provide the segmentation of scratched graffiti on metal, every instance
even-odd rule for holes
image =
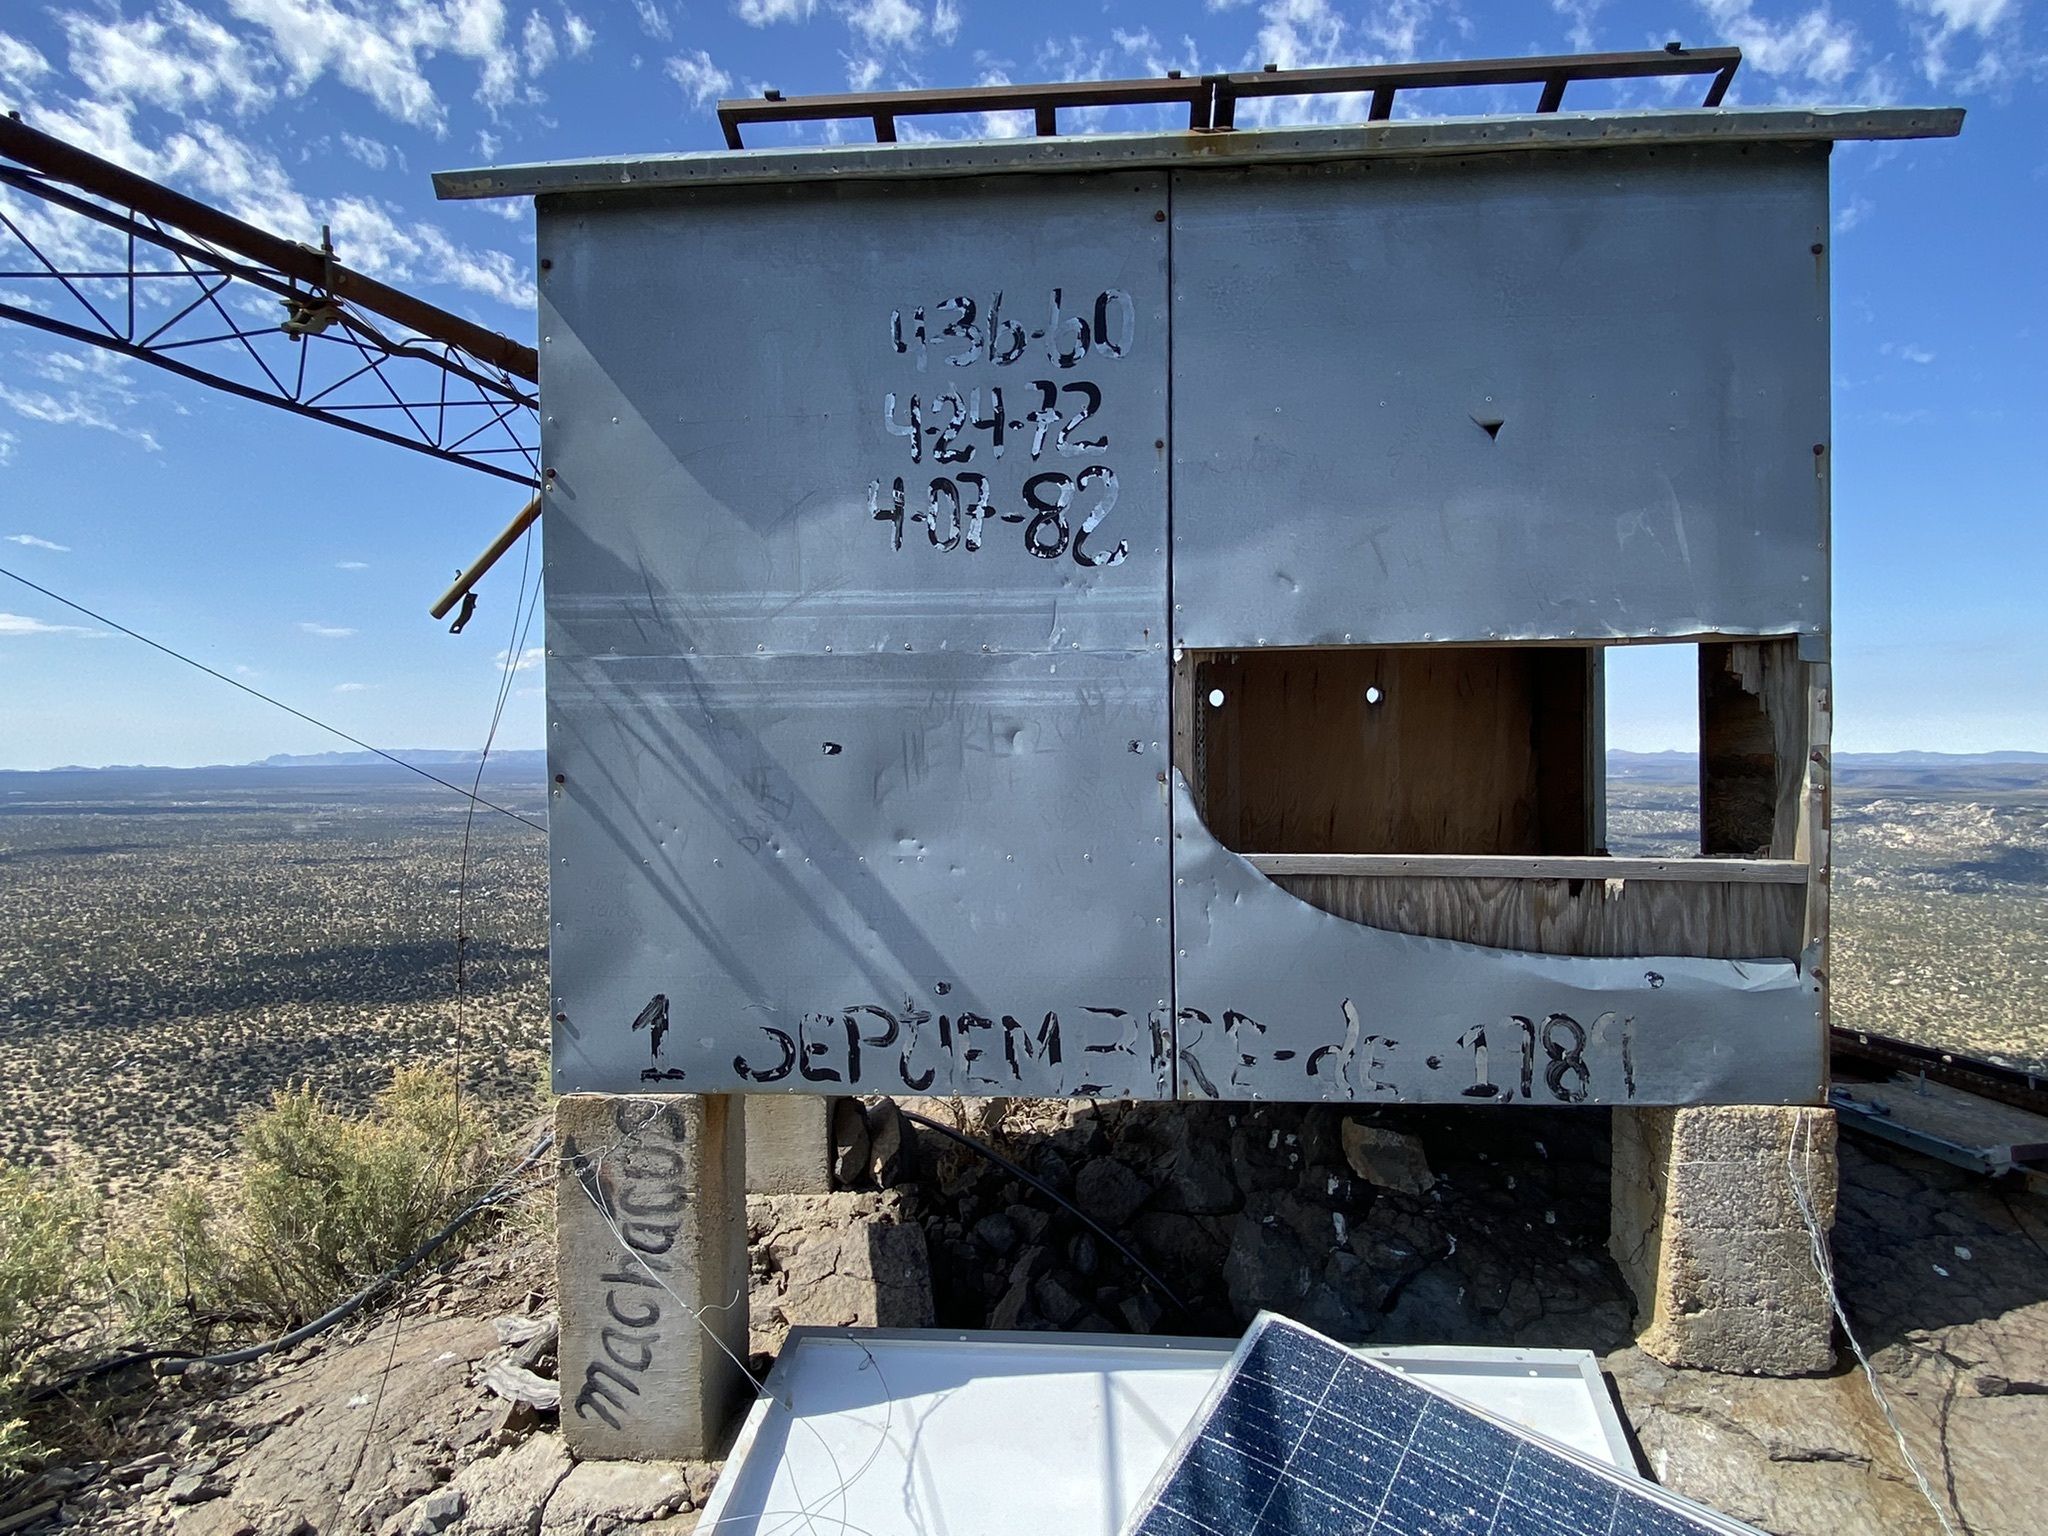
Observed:
[[[1210,835],[1177,775],[1175,793],[1178,1090],[1181,1096],[1239,1099],[1478,1103],[1771,1103],[1813,1101],[1825,1076],[1818,984],[1798,963],[1662,957],[1619,959],[1520,953],[1390,932],[1322,913],[1281,889]]]
[[[1171,1090],[1166,603],[1165,178],[1153,175],[842,188],[799,199],[744,190],[646,203],[583,199],[541,213],[547,524],[552,899],[556,1085],[564,1090],[1163,1095]],[[1032,238],[993,246],[967,234],[991,216]]]
[[[1672,160],[1588,152],[1539,165],[1156,172],[576,195],[541,209],[552,903],[556,1086],[562,1090],[959,1093],[1538,1103],[1803,1102],[1822,1081],[1816,983],[1792,961],[1618,960],[1520,954],[1378,931],[1312,910],[1214,843],[1169,774],[1170,639],[1201,647],[1810,631],[1825,625],[1825,290],[1809,244],[1825,221],[1824,162],[1801,151],[1696,150]],[[1171,475],[1175,611],[1166,597]],[[1032,239],[987,243],[992,220]],[[1740,261],[1708,236],[1742,231]]]
[[[888,336],[894,353],[924,373],[936,355],[941,367],[980,370],[931,394],[885,392],[881,422],[888,435],[907,439],[909,462],[936,470],[922,485],[901,475],[869,480],[869,517],[891,525],[893,549],[903,550],[906,526],[922,523],[933,551],[978,553],[992,523],[1022,525],[1021,548],[1033,557],[1095,567],[1118,565],[1130,555],[1127,541],[1090,543],[1117,504],[1118,479],[1111,465],[1098,461],[1066,470],[1039,467],[1042,461],[1097,457],[1111,450],[1108,434],[1083,435],[1086,422],[1099,417],[1104,403],[1103,387],[1089,378],[1061,379],[1058,374],[1094,361],[1106,365],[1130,356],[1136,335],[1136,306],[1129,292],[1107,288],[1071,313],[1063,289],[1054,287],[1041,324],[1027,329],[1027,321],[1004,315],[1004,295],[999,289],[982,305],[963,293],[937,304],[890,311]],[[1012,433],[1021,434],[1010,462],[1026,461],[1021,486],[1003,484],[1002,462]],[[997,371],[1025,365],[1010,383],[995,382]],[[1055,373],[1052,378],[1030,378],[1039,369]]]

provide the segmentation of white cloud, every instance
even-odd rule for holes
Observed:
[[[1327,0],[1274,0],[1264,8],[1264,21],[1257,35],[1257,64],[1272,63],[1282,70],[1318,67],[1344,62],[1346,22]]]
[[[588,53],[594,44],[596,37],[595,29],[583,18],[574,11],[565,10],[563,14],[563,32],[571,57],[580,57]]]
[[[0,429],[0,467],[12,461],[19,440],[13,433]]]
[[[288,90],[301,95],[329,70],[346,86],[370,98],[385,115],[417,127],[438,129],[445,124],[445,109],[422,72],[415,52],[421,39],[414,32],[387,24],[396,18],[351,14],[326,0],[226,0],[237,17],[267,32],[276,56],[289,75]]]
[[[1032,114],[1027,111],[1001,111],[979,113],[979,137],[991,139],[1003,139],[1023,137],[1035,131]],[[1004,86],[1013,83],[1002,69],[989,69],[980,76],[977,83],[982,86]]]
[[[73,75],[98,95],[146,101],[176,113],[219,102],[244,115],[271,102],[274,92],[265,81],[275,65],[219,22],[173,0],[154,11],[136,18],[68,12],[57,17],[69,46],[68,62]]]
[[[1989,45],[1997,34],[2017,27],[2021,10],[2019,0],[1899,0],[1920,48],[1919,65],[1928,82],[1939,85],[1952,80],[1961,88],[1974,89],[2001,83],[2010,72],[2010,63],[2002,51]],[[1984,44],[1975,63],[1961,77],[1955,77],[1949,58],[1951,46],[1967,35]]]
[[[34,82],[49,74],[52,68],[48,61],[35,47],[8,33],[0,32],[0,81],[24,90]]]
[[[962,18],[958,7],[954,0],[935,0],[931,22],[932,34],[941,45],[950,46],[955,40],[960,29]]]
[[[438,133],[447,129],[447,109],[425,75],[425,63],[442,54],[467,60],[477,68],[475,99],[495,115],[511,106],[539,99],[522,81],[540,65],[531,24],[515,39],[504,0],[244,0],[224,0],[235,17],[264,34],[291,94],[302,94],[325,74],[369,98],[387,117]]]
[[[345,639],[354,637],[358,632],[353,628],[334,626],[307,621],[301,621],[298,626],[301,631],[322,639]]]
[[[855,0],[840,7],[840,13],[849,28],[867,41],[871,46],[909,48],[917,43],[927,23],[923,12],[907,0]]]
[[[650,37],[665,41],[672,37],[672,28],[666,13],[650,0],[633,0],[642,30]]]
[[[1853,24],[1836,20],[1826,4],[1818,5],[1783,23],[1774,23],[1755,14],[1754,0],[1695,0],[1727,41],[1743,49],[1745,69],[1768,75],[1795,77],[1819,86],[1838,87],[1849,77],[1861,55],[1861,43]]]
[[[372,685],[352,681],[335,684],[333,691],[338,694],[359,693],[371,690]]]
[[[395,282],[440,282],[462,288],[516,308],[532,308],[536,302],[536,291],[526,270],[504,251],[478,249],[458,244],[437,226],[406,218],[399,209],[375,199],[350,197],[326,205],[325,216],[342,260],[371,274]]]
[[[21,390],[0,382],[0,403],[25,418],[51,425],[78,425],[107,431],[139,443],[149,451],[160,451],[160,444],[148,430],[129,426],[114,418],[104,407],[77,390],[66,391],[62,396],[39,390]]]
[[[521,47],[528,75],[539,75],[555,61],[559,48],[552,28],[539,11],[529,13],[522,32]]]
[[[713,62],[707,52],[700,49],[691,54],[676,55],[667,60],[664,67],[666,73],[690,98],[693,106],[701,108],[714,101],[731,89],[731,77]]]
[[[82,626],[63,624],[52,624],[27,616],[0,611],[0,637],[39,635],[66,635],[90,637],[103,637],[106,632]]]
[[[390,152],[386,145],[377,140],[344,131],[340,136],[344,148],[351,156],[370,168],[380,170],[389,164]]]
[[[1919,344],[1886,342],[1880,346],[1881,355],[1920,365],[1931,364],[1935,359],[1935,353]]]
[[[545,652],[543,647],[534,646],[523,649],[510,669],[515,673],[528,671],[542,666],[544,662]],[[510,650],[500,650],[495,657],[494,666],[502,672],[510,658]]]
[[[1183,35],[1180,40],[1181,54],[1177,57],[1169,54],[1150,28],[1133,32],[1117,29],[1112,32],[1112,39],[1126,55],[1140,62],[1146,75],[1161,76],[1176,68],[1188,77],[1205,73],[1198,48],[1191,36]]]
[[[1853,196],[1837,210],[1834,220],[1834,228],[1837,233],[1846,233],[1861,224],[1873,211],[1874,205],[1867,199]]]
[[[137,399],[127,387],[132,377],[126,362],[119,355],[94,348],[75,352],[53,351],[38,354],[30,360],[29,367],[35,375],[47,381],[70,387],[82,387],[103,393],[112,403],[131,404]]]
[[[357,572],[369,569],[369,563],[357,560],[345,560],[336,562],[336,568],[344,571]]]
[[[879,81],[884,69],[882,60],[872,56],[846,57],[847,75],[849,89],[855,92],[871,91]],[[899,130],[905,125],[899,123]]]
[[[1365,36],[1392,61],[1400,62],[1419,57],[1424,29],[1430,17],[1433,0],[1384,0],[1375,10],[1368,12],[1362,26]]]
[[[1607,4],[1609,0],[1549,0],[1552,11],[1570,19],[1572,24],[1567,33],[1567,41],[1574,51],[1592,51],[1595,45],[1594,23],[1600,10]]]
[[[733,9],[735,16],[749,26],[762,27],[778,23],[809,20],[815,10],[815,0],[736,0]]]
[[[70,547],[27,533],[17,533],[5,536],[8,541],[30,548],[59,553],[71,552]]]

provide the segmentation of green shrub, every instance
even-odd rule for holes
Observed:
[[[18,1416],[30,1376],[96,1333],[87,1292],[92,1266],[88,1245],[95,1225],[98,1204],[91,1192],[63,1176],[0,1165],[0,1475],[11,1473],[33,1457],[34,1445]]]
[[[223,1189],[189,1185],[165,1201],[155,1248],[164,1287],[181,1292],[189,1309],[226,1308],[286,1329],[317,1315],[408,1255],[483,1187],[490,1174],[498,1137],[475,1103],[459,1104],[444,1072],[402,1069],[361,1118],[331,1109],[317,1089],[301,1085],[278,1093],[269,1107],[245,1118],[239,1150]]]

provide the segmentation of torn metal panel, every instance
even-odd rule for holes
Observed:
[[[584,202],[541,219],[550,747],[555,1083],[563,1089],[1162,1095],[1169,978],[1165,614],[1165,231],[1160,177],[1124,175],[1000,184],[758,190]]]
[[[1325,914],[1283,891],[1210,835],[1177,774],[1174,801],[1177,1067],[1180,1096],[1287,1101],[1657,1104],[1817,1102],[1824,1094],[1824,1049],[1818,984],[1793,961],[1594,958],[1523,953],[1396,933]]]
[[[1812,146],[1709,147],[1257,169],[1233,175],[1186,171],[1174,174],[1174,641],[1193,648],[1819,632],[1828,616],[1826,501],[1815,458],[1829,438],[1826,153]]]

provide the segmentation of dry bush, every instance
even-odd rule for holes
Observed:
[[[132,1278],[129,1289],[139,1297],[153,1288],[192,1318],[223,1317],[288,1329],[318,1314],[405,1258],[486,1186],[501,1146],[496,1130],[474,1102],[458,1103],[445,1072],[410,1067],[400,1071],[361,1118],[334,1109],[309,1085],[285,1090],[243,1122],[239,1149],[220,1179],[185,1184],[165,1197],[144,1252],[149,1279]]]
[[[93,1330],[87,1301],[93,1267],[88,1246],[99,1206],[90,1191],[61,1175],[0,1166],[0,1478],[12,1473],[33,1457],[35,1447],[18,1415],[29,1378]]]

